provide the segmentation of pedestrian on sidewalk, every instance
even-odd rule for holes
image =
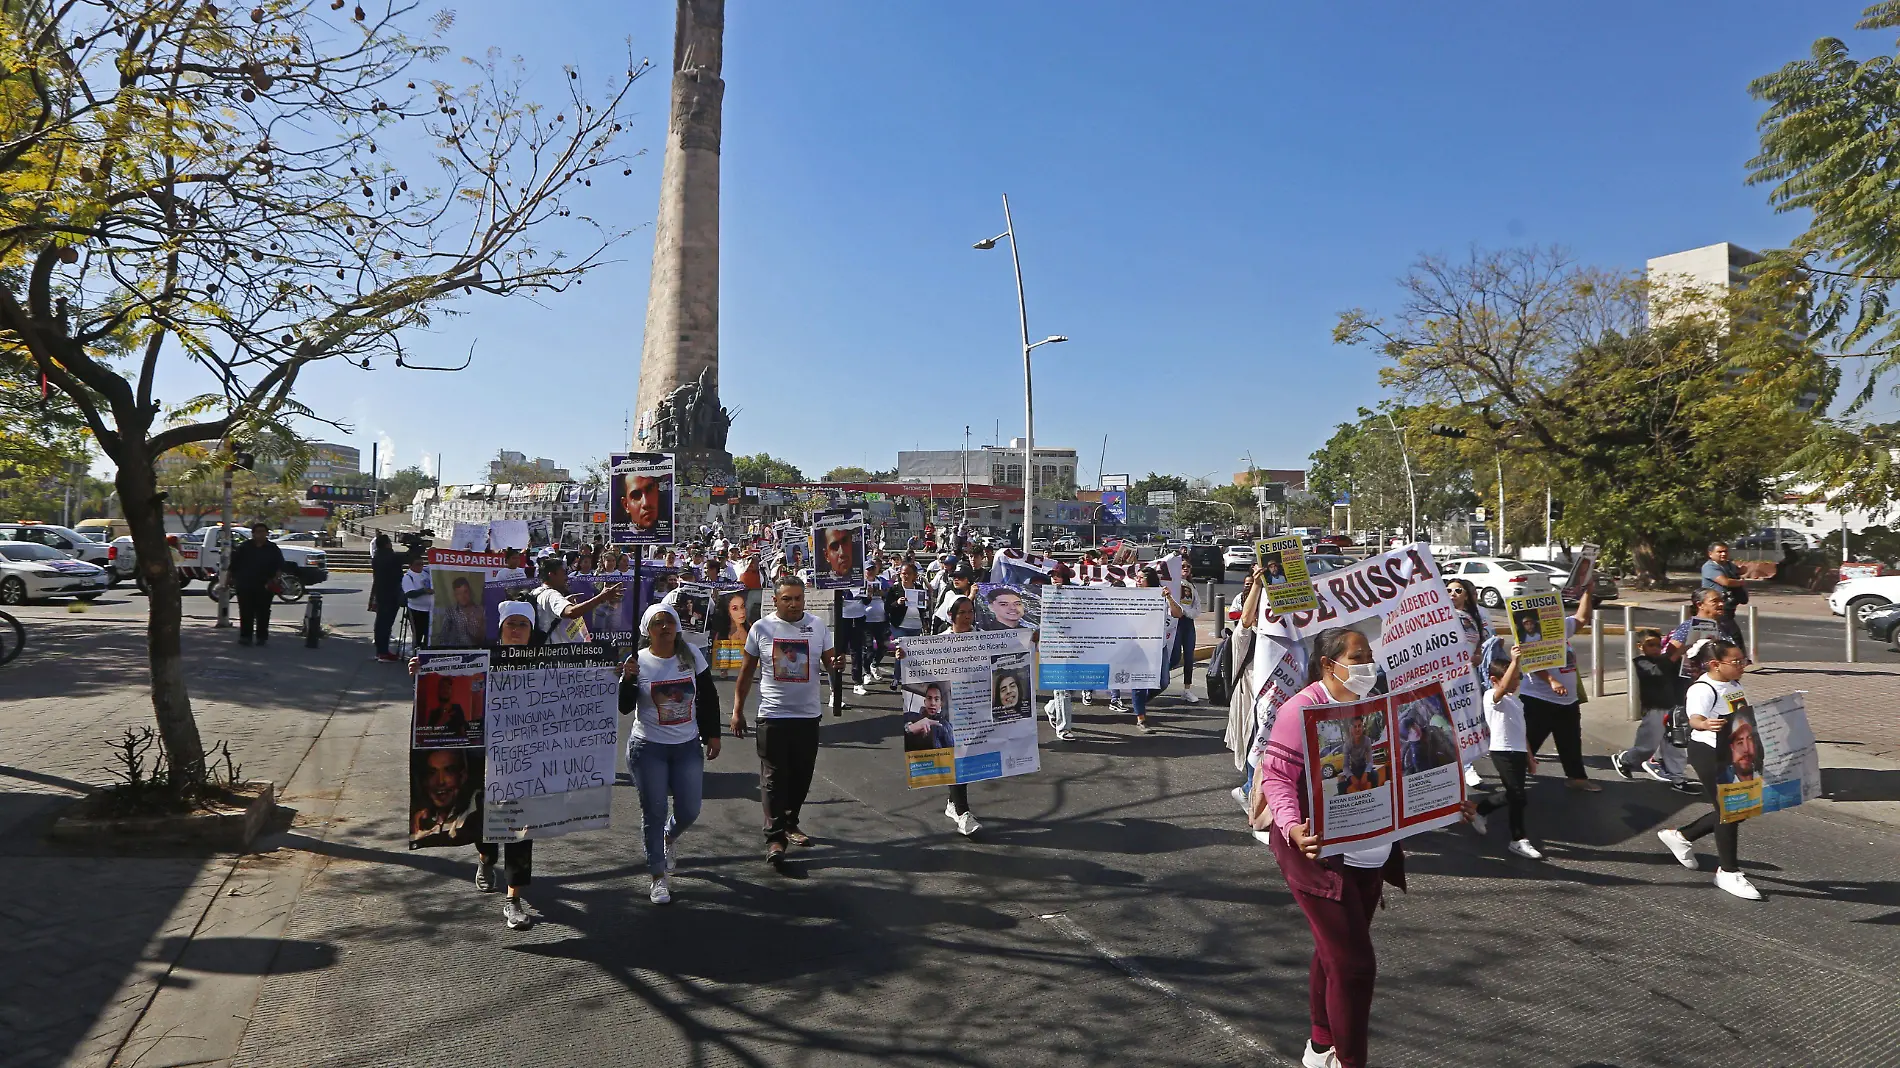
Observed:
[[[430,576],[426,569],[426,557],[422,554],[416,554],[409,559],[407,570],[402,577],[401,589],[408,615],[410,632],[413,637],[413,647],[418,648],[428,645],[430,615],[433,609],[433,591]]]
[[[1714,833],[1720,863],[1715,876],[1715,887],[1744,900],[1761,900],[1762,896],[1738,867],[1738,822],[1720,822],[1719,775],[1722,765],[1718,747],[1729,745],[1729,717],[1748,708],[1741,681],[1748,659],[1734,643],[1719,638],[1707,640],[1708,669],[1685,690],[1684,707],[1691,729],[1688,757],[1700,780],[1711,809],[1687,826],[1658,832],[1658,837],[1683,866],[1695,871],[1699,866],[1692,842]]]
[[[747,634],[741,671],[736,685],[730,725],[734,738],[744,738],[747,732],[744,709],[755,673],[759,676],[760,695],[757,716],[757,747],[761,762],[761,793],[768,864],[781,870],[788,846],[808,846],[812,840],[800,827],[800,814],[814,774],[822,704],[817,668],[842,672],[842,658],[833,645],[828,627],[804,611],[806,584],[794,577],[782,577],[774,589],[774,611],[753,625]]]
[[[652,903],[671,903],[670,877],[676,865],[676,842],[697,819],[702,805],[704,762],[718,758],[721,746],[718,700],[710,663],[699,651],[680,638],[679,619],[673,608],[661,603],[647,607],[640,624],[649,644],[622,664],[618,695],[620,714],[636,713],[628,740],[627,764],[639,795]]]
[[[1478,801],[1470,821],[1473,828],[1481,837],[1486,831],[1485,815],[1501,807],[1507,808],[1510,834],[1509,851],[1530,860],[1542,860],[1545,856],[1528,838],[1524,817],[1527,801],[1528,753],[1524,707],[1517,693],[1522,678],[1520,649],[1513,645],[1508,661],[1488,660],[1485,666],[1489,684],[1483,695],[1483,708],[1489,735],[1489,756],[1503,786],[1504,800],[1493,795]]]
[[[269,618],[273,589],[286,565],[281,549],[269,539],[269,526],[261,520],[251,524],[249,538],[234,548],[231,555],[229,580],[239,608],[239,645],[264,645],[268,638]]]
[[[1306,747],[1303,710],[1310,705],[1356,701],[1372,693],[1380,681],[1370,644],[1362,633],[1346,628],[1333,628],[1317,635],[1310,655],[1308,685],[1278,708],[1259,771],[1272,825],[1270,840],[1274,857],[1309,924],[1315,947],[1309,969],[1310,1031],[1301,1062],[1303,1068],[1366,1068],[1369,1021],[1377,968],[1370,927],[1387,883],[1405,890],[1403,845],[1387,843],[1320,860],[1321,838],[1312,832],[1304,772]]]
[[[1730,559],[1730,548],[1725,542],[1714,542],[1708,547],[1707,558],[1700,568],[1700,590],[1718,593],[1723,599],[1723,617],[1732,621],[1736,606],[1748,602],[1748,589],[1737,567]]]
[[[1704,589],[1697,593],[1694,613],[1691,619],[1682,621],[1670,632],[1664,643],[1665,652],[1679,663],[1697,631],[1706,632],[1713,630],[1712,636],[1721,638],[1741,648],[1745,658],[1749,652],[1740,630],[1729,610],[1727,597],[1720,590]]]
[[[1676,659],[1666,654],[1661,633],[1656,628],[1640,628],[1635,632],[1638,654],[1631,663],[1638,687],[1643,716],[1636,729],[1631,748],[1610,757],[1613,768],[1623,779],[1632,779],[1635,768],[1640,766],[1651,779],[1667,783],[1680,792],[1699,794],[1702,788],[1686,779],[1686,752],[1668,741],[1664,718],[1672,709],[1681,707],[1684,695]]]
[[[394,549],[388,533],[379,533],[373,543],[371,558],[372,585],[370,598],[374,621],[375,656],[378,661],[394,662],[400,659],[390,648],[395,622],[404,606],[403,583],[404,567],[402,557]]]
[[[1535,754],[1547,738],[1554,739],[1568,788],[1587,792],[1600,792],[1601,787],[1588,778],[1582,756],[1581,691],[1574,653],[1568,645],[1580,627],[1590,623],[1593,609],[1593,593],[1585,589],[1574,615],[1564,618],[1566,657],[1563,668],[1532,672],[1524,676],[1520,686],[1520,694],[1524,707],[1531,768],[1535,770]]]

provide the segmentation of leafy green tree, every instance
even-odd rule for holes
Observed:
[[[1761,152],[1749,162],[1748,183],[1769,186],[1768,199],[1776,211],[1805,214],[1808,225],[1787,248],[1770,251],[1754,283],[1770,294],[1801,287],[1809,312],[1805,326],[1813,338],[1861,365],[1865,376],[1859,390],[1831,417],[1816,421],[1809,445],[1793,458],[1800,472],[1816,484],[1815,499],[1879,510],[1900,498],[1900,433],[1864,418],[1881,389],[1900,390],[1900,305],[1893,299],[1900,276],[1900,158],[1891,147],[1891,132],[1900,122],[1900,51],[1856,60],[1843,40],[1826,36],[1814,42],[1809,54],[1751,82],[1749,91],[1768,106],[1760,122]],[[1900,29],[1900,0],[1886,0],[1865,8],[1857,30]]]
[[[748,456],[737,456],[734,461],[736,475],[741,484],[800,483],[807,481],[798,467],[788,462],[775,458],[763,452]]]
[[[23,359],[81,414],[99,449],[116,465],[115,481],[150,596],[147,645],[155,717],[171,773],[190,780],[204,775],[203,751],[180,659],[180,597],[168,558],[155,461],[169,450],[192,443],[251,442],[311,414],[292,398],[300,373],[315,361],[340,358],[370,370],[377,359],[414,366],[403,332],[427,325],[459,295],[562,291],[598,262],[619,234],[596,227],[570,200],[578,188],[626,168],[612,141],[629,118],[627,93],[641,65],[596,94],[571,70],[559,105],[541,109],[522,96],[523,74],[492,57],[466,66],[475,84],[465,88],[427,77],[444,48],[403,35],[414,6],[366,10],[310,0],[260,0],[254,7],[168,0],[72,0],[8,5],[0,29],[0,271],[0,349]],[[535,244],[550,225],[587,243],[574,258]],[[216,386],[202,396],[161,398],[160,388],[196,375]],[[425,163],[431,178],[405,168],[403,160]]]
[[[839,466],[833,468],[821,477],[821,481],[828,482],[853,483],[865,483],[874,481],[873,473],[861,467],[853,466]]]
[[[1422,259],[1404,283],[1408,297],[1390,323],[1356,310],[1343,316],[1335,337],[1346,343],[1376,344],[1388,360],[1380,376],[1403,396],[1436,405],[1436,417],[1459,420],[1468,447],[1489,451],[1510,472],[1542,474],[1565,506],[1564,532],[1630,553],[1641,575],[1659,579],[1670,555],[1740,528],[1812,430],[1812,399],[1827,400],[1835,378],[1802,339],[1796,301],[1758,290],[1732,295],[1650,291],[1642,280],[1579,269],[1555,252],[1528,250],[1473,254],[1467,262]],[[1526,508],[1510,535],[1541,534],[1541,508]],[[1520,484],[1519,499],[1536,499]]]

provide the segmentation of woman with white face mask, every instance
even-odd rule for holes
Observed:
[[[1309,659],[1309,685],[1279,706],[1258,771],[1273,823],[1269,845],[1293,895],[1308,920],[1316,944],[1309,974],[1311,1029],[1301,1064],[1306,1068],[1365,1068],[1370,1009],[1377,970],[1369,926],[1381,901],[1385,882],[1404,889],[1403,851],[1397,844],[1385,844],[1320,859],[1321,839],[1313,832],[1304,780],[1305,748],[1304,709],[1313,705],[1353,702],[1374,693],[1381,681],[1368,639],[1357,631],[1341,628],[1323,631],[1316,637]]]

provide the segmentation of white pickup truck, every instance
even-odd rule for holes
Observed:
[[[215,596],[217,571],[221,555],[221,527],[211,526],[183,535],[173,536],[170,540],[181,589],[194,580],[205,580]],[[284,588],[277,596],[283,601],[295,601],[303,596],[305,587],[324,583],[328,577],[326,556],[322,551],[273,539],[285,558]],[[249,537],[248,530],[233,528],[233,551]]]

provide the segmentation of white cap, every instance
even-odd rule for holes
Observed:
[[[501,603],[499,610],[498,626],[515,616],[525,619],[532,625],[534,618],[534,608],[530,602],[522,601],[506,601]]]

